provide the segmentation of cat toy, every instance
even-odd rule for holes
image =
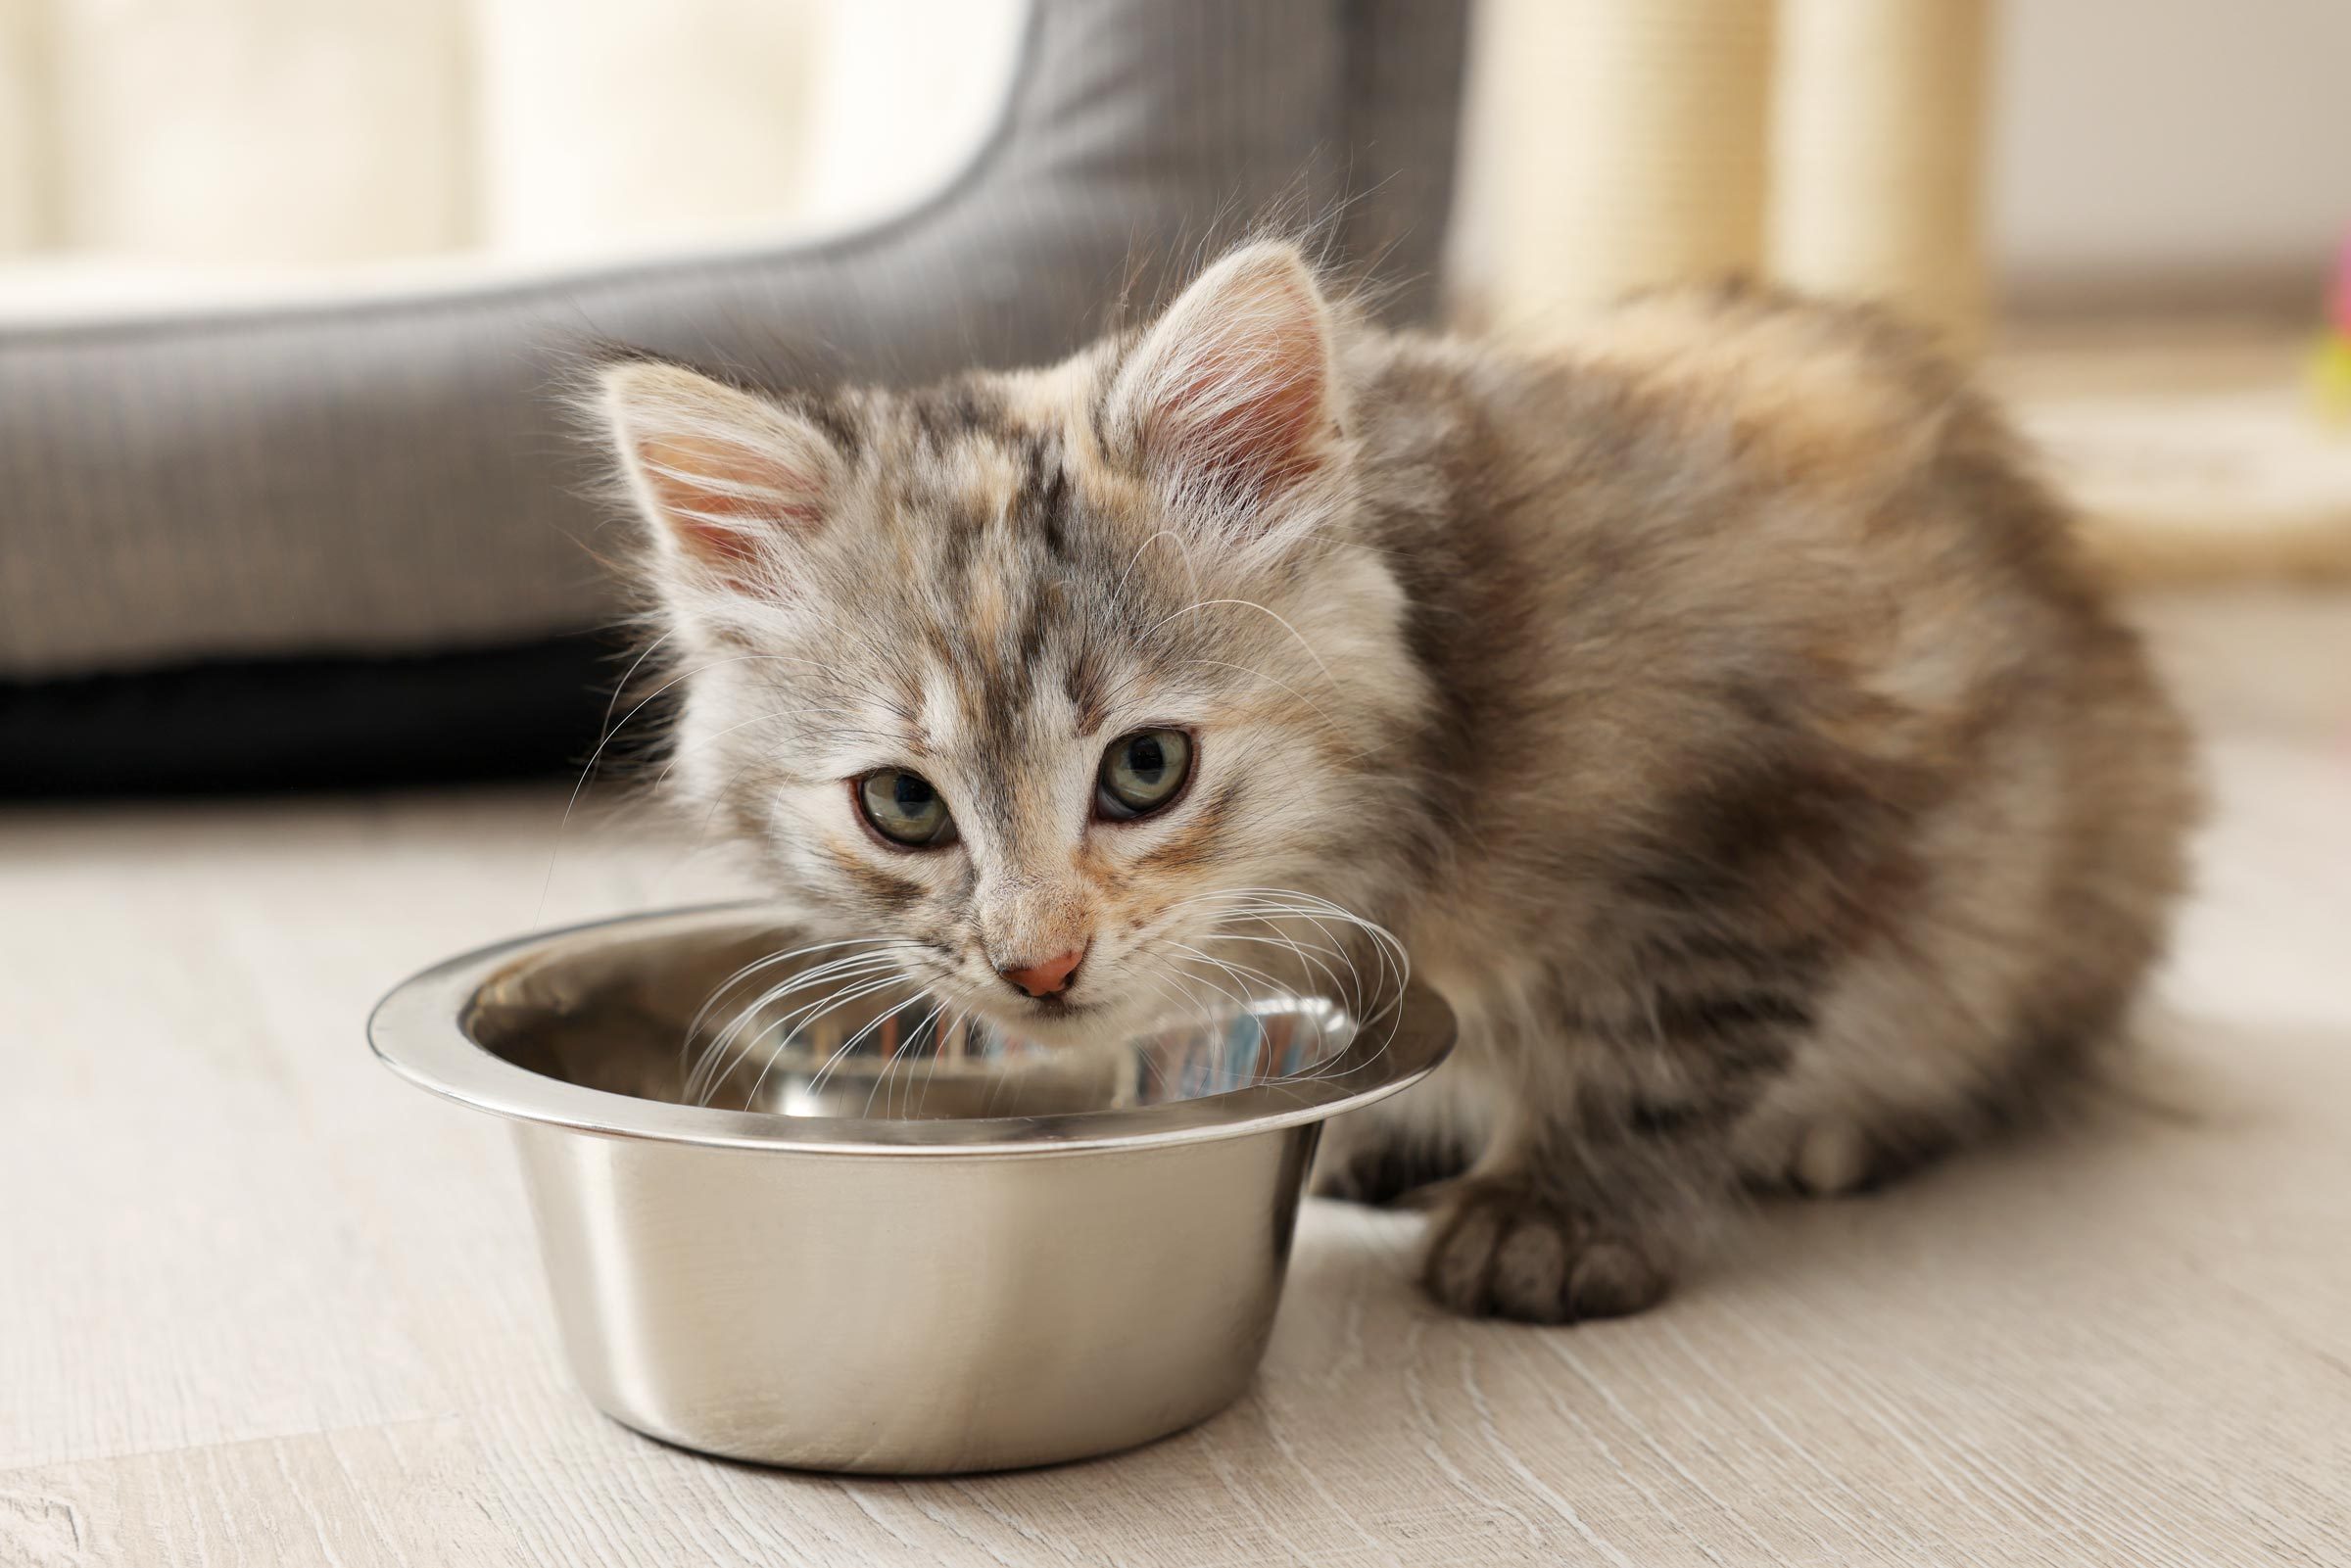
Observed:
[[[2329,293],[2327,322],[2314,354],[2311,380],[2322,416],[2338,427],[2351,428],[2351,233],[2347,233]]]

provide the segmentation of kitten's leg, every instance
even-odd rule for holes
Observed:
[[[1313,1178],[1314,1193],[1376,1206],[1394,1203],[1464,1174],[1488,1142],[1495,1115],[1483,1081],[1470,1062],[1457,1056],[1411,1089],[1327,1124]]]
[[[1739,997],[1696,1008],[1661,1005],[1638,1027],[1520,1043],[1503,1059],[1546,1063],[1552,1081],[1521,1085],[1479,1162],[1435,1205],[1423,1273],[1425,1287],[1438,1302],[1463,1313],[1552,1323],[1623,1315],[1646,1308],[1664,1297],[1693,1242],[1738,1199],[1729,1130],[1787,1059],[1790,1031],[1802,1021],[1760,999]]]
[[[1934,1163],[1964,1139],[1963,1122],[1959,1110],[1939,1117],[1831,1109],[1792,1125],[1773,1126],[1738,1139],[1738,1164],[1748,1186],[1816,1198],[1856,1196],[1878,1191]]]
[[[1423,1101],[1422,1092],[1441,1087],[1432,1083],[1326,1123],[1310,1188],[1317,1195],[1374,1206],[1395,1204],[1469,1170],[1482,1137],[1444,1100]]]
[[[1895,1182],[1995,1130],[2064,1113],[2121,1032],[2129,996],[2127,981],[2087,987],[2081,980],[2056,1012],[2064,1026],[1987,1025],[2002,1016],[1996,1002],[1950,1006],[1950,997],[1993,998],[2025,991],[2035,950],[2022,944],[1971,954],[1947,934],[1933,953],[1941,968],[1930,967],[1927,955],[1900,945],[1856,960],[1799,1053],[1734,1131],[1733,1157],[1749,1186],[1818,1197],[1867,1193]]]

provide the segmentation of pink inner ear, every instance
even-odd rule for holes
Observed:
[[[1293,262],[1252,268],[1233,278],[1206,278],[1161,328],[1133,372],[1140,398],[1136,412],[1146,450],[1171,470],[1259,499],[1312,474],[1325,458],[1321,438],[1330,412],[1328,353],[1319,303]]]
[[[648,441],[640,453],[646,482],[674,536],[688,552],[714,565],[747,565],[760,557],[760,534],[765,528],[808,529],[822,520],[816,476],[768,453],[720,439],[669,435]]]
[[[1281,489],[1305,477],[1318,464],[1314,442],[1325,404],[1319,345],[1309,335],[1304,354],[1279,354],[1297,346],[1286,343],[1250,345],[1263,356],[1234,374],[1233,369],[1203,366],[1176,395],[1176,404],[1191,414],[1176,439],[1183,456],[1258,493]]]

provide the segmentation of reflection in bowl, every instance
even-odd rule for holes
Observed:
[[[1035,1117],[1196,1100],[1306,1076],[1344,1054],[1361,1026],[1386,1027],[1393,1006],[1361,1022],[1340,1001],[1315,996],[1246,999],[1196,1010],[1179,1023],[1131,1039],[1075,1048],[1031,1039],[915,991],[879,980],[848,988],[847,999],[829,1005],[824,983],[796,984],[794,968],[777,967],[773,954],[791,951],[791,932],[773,927],[715,944],[693,935],[643,945],[635,962],[618,970],[540,958],[504,970],[474,994],[463,1027],[487,1050],[533,1072],[642,1099],[796,1117],[899,1119]],[[819,967],[824,945],[798,959],[798,974]]]

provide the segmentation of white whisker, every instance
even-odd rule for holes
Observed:
[[[885,939],[853,939],[840,942],[817,943],[748,965],[726,984],[737,984],[744,975],[805,953],[845,946],[866,949],[815,965],[766,988],[737,1012],[732,1022],[714,1037],[687,1080],[686,1093],[696,1103],[704,1103],[715,1088],[758,1048],[759,1041],[772,1031],[782,1031],[777,1048],[780,1052],[799,1022],[838,1003],[839,993],[760,1024],[738,1055],[733,1046],[765,1011],[786,998],[810,988],[838,982],[860,983],[878,975],[894,982],[903,976],[898,955],[915,949],[915,944]],[[718,1000],[716,995],[697,1016],[689,1037],[699,1028]]]
[[[893,973],[852,984],[797,1011],[803,1022],[903,983],[902,976]],[[753,1104],[776,1061],[790,1045],[792,1035],[798,1025],[795,1022],[792,1028],[779,1030],[776,1043],[746,1094],[746,1108]],[[820,1088],[824,1078],[854,1045],[854,1037],[830,1055],[807,1086],[812,1094]]]
[[[1320,655],[1291,623],[1268,607],[1250,600],[1228,597],[1196,601],[1162,618],[1145,631],[1144,636],[1149,636],[1169,621],[1199,610],[1222,606],[1234,606],[1255,610],[1271,618],[1294,639],[1314,662],[1324,678],[1335,687],[1338,683]]]

